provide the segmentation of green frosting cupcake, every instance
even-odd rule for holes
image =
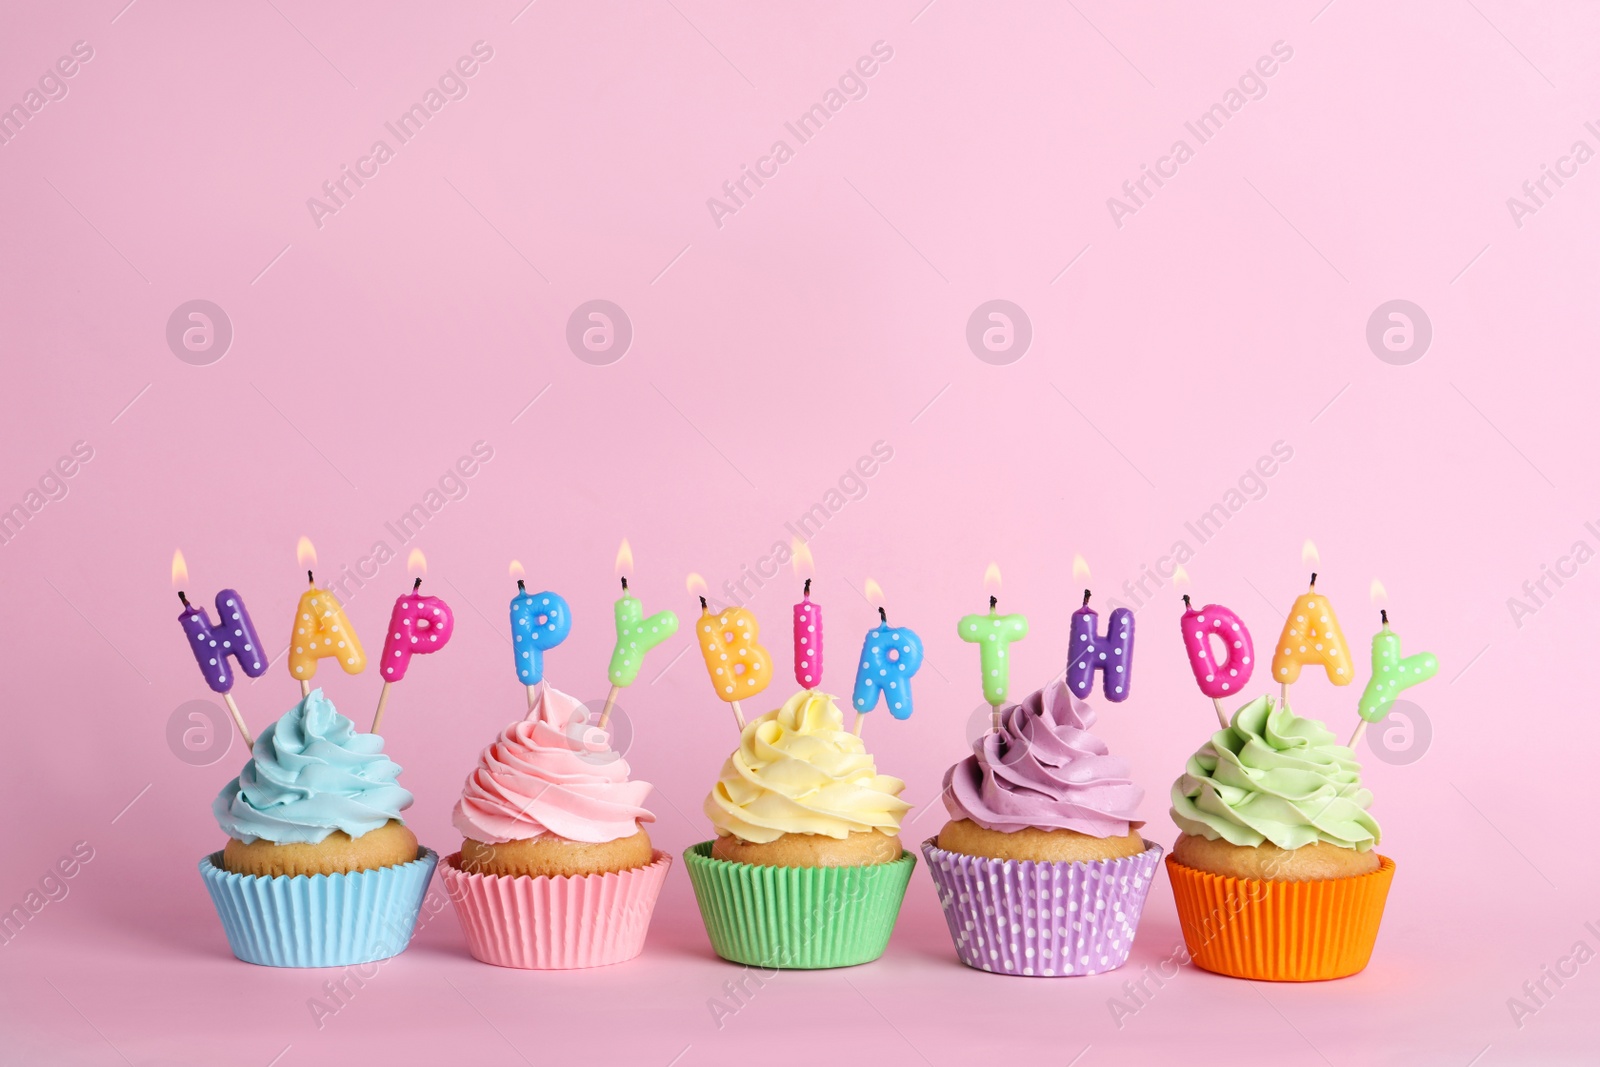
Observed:
[[[1173,784],[1171,816],[1183,832],[1250,848],[1268,841],[1282,849],[1294,849],[1319,841],[1364,852],[1376,846],[1381,835],[1378,823],[1367,811],[1373,795],[1360,785],[1360,766],[1350,748],[1337,742],[1335,735],[1320,722],[1295,715],[1288,707],[1264,695],[1237,710],[1229,728],[1219,731],[1189,759],[1185,773]]]

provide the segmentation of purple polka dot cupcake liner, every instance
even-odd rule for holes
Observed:
[[[1093,975],[1123,966],[1131,951],[1142,910],[1164,849],[1145,840],[1146,851],[1133,857],[1085,862],[1040,862],[990,859],[942,850],[930,838],[922,847],[960,961],[975,969],[1008,975],[1046,977]]]

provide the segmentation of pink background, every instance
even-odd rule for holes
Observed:
[[[321,1065],[371,1056],[512,1064],[562,1055],[653,1065],[812,1061],[818,1048],[889,1061],[967,1064],[1004,1046],[1085,1065],[1208,1052],[1239,1063],[1557,1063],[1591,1055],[1600,963],[1582,969],[1519,1027],[1506,1002],[1594,933],[1596,857],[1569,812],[1587,810],[1596,734],[1588,693],[1599,576],[1582,567],[1517,623],[1506,603],[1591,533],[1600,483],[1576,428],[1592,424],[1600,163],[1581,168],[1517,226],[1505,201],[1593,132],[1600,16],[1581,6],[1507,2],[1182,5],[738,5],[709,3],[413,5],[13,4],[0,37],[0,103],[18,100],[80,39],[94,55],[0,152],[6,223],[0,302],[7,330],[0,505],[15,505],[81,439],[94,455],[4,548],[1,906],[16,905],[79,840],[95,857],[0,953],[0,1062]],[[181,642],[167,567],[174,546],[188,552],[193,596],[236,585],[276,654],[299,592],[294,540],[312,536],[326,576],[357,560],[479,440],[494,456],[415,538],[459,624],[448,651],[414,663],[385,724],[423,842],[454,850],[448,812],[479,749],[521,706],[506,640],[507,560],[571,600],[578,625],[549,663],[553,682],[587,700],[603,696],[617,542],[631,538],[645,607],[689,610],[684,574],[737,579],[878,440],[894,455],[812,540],[830,639],[827,687],[847,692],[871,575],[928,646],[913,720],[866,726],[881,768],[908,781],[912,842],[938,829],[937,786],[979,698],[976,657],[953,623],[982,605],[984,566],[1003,567],[1003,606],[1033,621],[1013,658],[1016,696],[1060,667],[1081,552],[1104,599],[1156,561],[1279,440],[1294,454],[1188,563],[1198,596],[1244,613],[1265,648],[1304,581],[1307,537],[1360,660],[1374,626],[1368,582],[1382,578],[1408,651],[1435,650],[1441,675],[1411,695],[1433,724],[1431,749],[1409,766],[1365,759],[1397,878],[1373,966],[1349,981],[1300,987],[1245,984],[1185,968],[1119,1029],[1107,1002],[1180,940],[1164,876],[1125,972],[1073,981],[1001,980],[957,965],[926,872],[916,872],[888,955],[860,970],[780,975],[719,1030],[706,1004],[737,971],[711,957],[682,867],[672,871],[643,957],[597,973],[517,974],[475,964],[446,913],[319,1031],[306,1004],[330,975],[234,962],[193,865],[221,841],[208,804],[244,754],[195,768],[169,752],[165,724],[182,702],[209,696]],[[655,840],[675,852],[710,835],[698,805],[735,737],[684,635],[652,654],[624,704],[638,733],[628,759],[657,788]],[[1133,699],[1102,709],[1102,732],[1146,788],[1147,836],[1170,844],[1166,789],[1213,722],[1183,659],[1171,586],[1142,610]],[[306,205],[480,39],[494,54],[427,126],[319,228]],[[618,363],[582,363],[563,340],[573,309],[599,297],[625,308],[635,339]],[[1009,366],[981,363],[964,341],[972,309],[1000,297],[1026,309],[1033,344]],[[235,333],[224,359],[193,367],[166,346],[167,317],[196,297],[221,305]],[[1424,308],[1434,339],[1420,362],[1387,365],[1366,344],[1368,315],[1396,297]],[[1294,53],[1208,144],[1184,130],[1280,40]],[[881,40],[894,54],[808,144],[784,130]],[[1105,202],[1181,137],[1196,152],[1120,229]],[[705,202],[782,137],[795,155],[719,228]],[[760,711],[788,692],[788,571],[753,596],[780,668]],[[404,577],[405,547],[348,606],[372,653]],[[257,731],[296,697],[282,663],[236,696]],[[1358,692],[1310,679],[1296,704],[1348,732]],[[323,670],[331,696],[364,725],[378,681]]]

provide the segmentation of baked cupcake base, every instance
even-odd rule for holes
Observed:
[[[1092,975],[1123,966],[1131,950],[1142,910],[1163,849],[1145,840],[1145,850],[1135,856],[1089,861],[1061,862],[997,859],[946,851],[931,837],[922,845],[959,960],[974,969],[1003,974],[1039,977]]]
[[[1370,961],[1395,867],[1394,860],[1379,856],[1379,870],[1350,877],[1291,882],[1234,878],[1197,870],[1168,857],[1167,865],[1187,949],[1194,963],[1207,970],[1234,977],[1278,981],[1315,981],[1345,977],[1361,971]]]
[[[447,858],[439,869],[474,959],[497,966],[525,969],[574,969],[610,965],[631,959],[641,953],[653,910],[671,863],[671,855],[656,850],[650,863],[627,870],[560,877],[469,873],[461,868],[459,852]]]
[[[1283,882],[1298,882],[1353,877],[1378,871],[1382,863],[1375,851],[1359,852],[1354,849],[1319,841],[1293,849],[1284,849],[1265,841],[1256,846],[1238,846],[1221,839],[1213,840],[1185,832],[1179,836],[1170,855],[1173,860],[1192,869],[1226,877]]]
[[[354,838],[340,830],[334,830],[319,843],[276,843],[261,839],[248,844],[231,838],[221,853],[220,867],[232,873],[261,876],[287,876],[346,873],[391,866],[416,860],[419,842],[413,832],[400,821],[392,819],[384,825]]]
[[[395,956],[408,946],[438,857],[435,852],[422,847],[411,862],[379,868],[336,874],[262,876],[233,873],[223,869],[220,850],[201,859],[198,868],[217,910],[234,955],[245,962],[278,967],[336,967],[373,962]]]
[[[948,821],[936,839],[936,845],[946,851],[993,859],[1044,862],[1085,862],[1139,855],[1147,849],[1138,829],[1131,829],[1126,836],[1102,838],[1065,829],[1050,830],[1028,827],[1009,832],[987,829],[968,818]]]
[[[916,861],[912,853],[904,851],[892,862],[823,867],[789,867],[724,861],[712,857],[713,840],[686,849],[685,863],[713,950],[725,960],[764,968],[815,969],[852,966],[876,960],[885,951]]]
[[[730,862],[779,867],[839,867],[895,862],[904,852],[899,836],[873,831],[852,832],[842,839],[808,833],[787,833],[768,843],[746,842],[731,834],[719,835],[713,842],[711,854],[713,858]]]
[[[494,844],[468,839],[464,840],[457,866],[469,873],[509,876],[562,877],[625,871],[651,864],[657,855],[646,832],[639,828],[633,835],[610,841],[597,843],[576,841],[551,835],[533,839],[515,840]]]

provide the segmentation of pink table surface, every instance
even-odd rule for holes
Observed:
[[[960,4],[731,5],[710,3],[409,5],[97,3],[12,5],[0,37],[0,128],[4,357],[0,511],[21,508],[0,545],[0,912],[22,904],[79,841],[94,855],[0,950],[0,1064],[29,1064],[604,1063],[972,1062],[1012,1051],[1055,1063],[1493,1064],[1591,1062],[1600,974],[1592,809],[1600,480],[1592,463],[1600,187],[1600,14],[1585,6],[1510,3]],[[1184,663],[1169,561],[1179,544],[1197,595],[1243,613],[1265,650],[1304,582],[1307,537],[1364,671],[1378,577],[1408,650],[1438,653],[1440,677],[1407,695],[1432,734],[1402,754],[1361,752],[1398,873],[1373,966],[1349,981],[1294,987],[1230,981],[1189,968],[1131,998],[1180,940],[1164,874],[1125,970],[1084,980],[1002,980],[957,965],[925,870],[917,870],[888,955],[854,971],[780,974],[719,1025],[710,1005],[741,973],[711,957],[681,864],[672,871],[643,957],[593,974],[508,973],[472,962],[447,911],[320,1027],[308,1003],[334,974],[259,969],[233,961],[193,865],[221,843],[208,803],[244,759],[237,742],[202,766],[177,759],[166,731],[184,702],[210,698],[181,644],[167,562],[183,547],[195,597],[238,587],[275,654],[302,586],[292,548],[309,534],[372,653],[414,546],[458,619],[451,647],[416,663],[390,700],[384,733],[417,801],[408,816],[424,842],[452,851],[449,811],[479,749],[520,708],[505,623],[510,558],[573,603],[574,635],[549,657],[551,681],[587,700],[604,696],[616,544],[630,537],[645,607],[691,612],[683,576],[696,570],[722,600],[732,586],[765,623],[780,677],[752,711],[784,698],[794,579],[769,559],[805,516],[828,628],[827,688],[848,692],[870,576],[928,648],[911,721],[874,714],[864,733],[883,770],[906,779],[912,842],[938,829],[938,786],[978,702],[976,657],[953,623],[983,605],[983,568],[1001,564],[1004,607],[1033,621],[1012,659],[1015,696],[1060,670],[1081,553],[1100,602],[1139,609],[1133,699],[1101,707],[1100,734],[1135,767],[1149,837],[1170,844],[1167,787],[1214,721]],[[734,739],[684,632],[653,654],[623,701],[635,774],[657,785],[655,840],[676,852],[710,834],[698,805]],[[592,299],[620,307],[632,334],[625,352],[568,345],[568,320]],[[257,731],[292,703],[296,690],[281,663],[235,693]],[[1396,299],[1431,336],[1398,353],[1369,343],[1368,320]],[[1348,732],[1358,693],[1307,676],[1295,705]],[[232,338],[169,345],[168,320],[190,300],[210,301]],[[969,318],[996,299],[1029,327],[996,352],[968,344]],[[330,696],[365,725],[378,681],[323,669]],[[386,127],[468,67],[403,141]],[[802,139],[788,128],[820,103],[827,122]],[[1222,104],[1204,141],[1188,128]],[[478,445],[471,478],[448,475]]]

